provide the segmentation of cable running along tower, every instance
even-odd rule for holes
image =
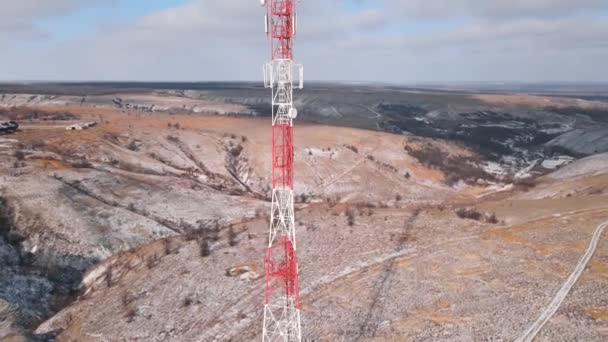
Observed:
[[[293,165],[294,152],[293,143],[293,121],[297,116],[297,111],[293,106],[294,73],[299,73],[298,88],[303,89],[303,66],[293,64],[293,44],[297,26],[296,0],[261,0],[261,5],[266,8],[265,23],[265,31],[270,41],[271,51],[271,61],[263,66],[265,88],[271,88],[272,98],[272,198],[268,247],[264,260],[265,268],[265,297],[263,331],[263,342],[278,341],[301,341],[300,310],[298,279],[298,267],[296,253],[296,236],[294,214]]]

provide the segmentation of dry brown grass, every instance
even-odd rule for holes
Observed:
[[[49,159],[35,159],[31,161],[40,168],[44,170],[67,170],[72,169],[72,166],[62,161],[55,160]]]
[[[487,103],[498,105],[516,106],[521,105],[537,107],[544,107],[548,105],[559,107],[566,107],[574,105],[584,108],[591,108],[604,109],[608,108],[608,104],[600,101],[591,101],[578,99],[554,97],[540,96],[525,94],[502,95],[486,94],[481,94],[477,95],[473,95],[472,97]]]
[[[608,263],[602,261],[596,260],[590,262],[590,269],[592,273],[597,274],[603,277],[608,278]]]
[[[596,320],[608,321],[608,307],[590,307],[585,309],[585,313],[593,319]]]

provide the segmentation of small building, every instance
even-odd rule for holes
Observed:
[[[74,125],[70,125],[66,127],[66,130],[82,130],[83,128],[84,127],[80,124],[72,124]]]
[[[98,124],[95,122],[88,122],[86,123],[77,123],[70,125],[66,127],[66,130],[83,130],[94,127]]]

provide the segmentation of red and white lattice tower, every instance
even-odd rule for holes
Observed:
[[[297,110],[293,107],[294,69],[299,75],[299,88],[303,88],[303,66],[293,64],[293,44],[297,23],[295,0],[261,0],[261,5],[266,7],[265,30],[271,42],[271,62],[264,65],[264,87],[272,89],[272,198],[268,247],[264,261],[266,278],[263,335],[263,341],[301,341],[300,310],[298,280],[298,267],[296,253],[296,236],[294,215],[293,166],[294,151],[293,144],[293,121],[297,115]]]

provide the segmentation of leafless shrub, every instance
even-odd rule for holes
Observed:
[[[178,224],[178,227],[183,231],[187,231],[192,229],[193,227],[188,223],[185,220],[181,219],[180,220]]]
[[[171,241],[168,239],[163,239],[162,242],[164,253],[166,255],[168,255],[172,253],[171,246]]]
[[[238,243],[237,239],[238,235],[235,231],[233,227],[231,226],[228,231],[228,237],[229,245],[233,247],[237,245]]]
[[[185,241],[192,241],[197,240],[204,235],[202,230],[198,229],[193,229],[186,231],[183,235]]]
[[[157,255],[155,254],[152,255],[146,258],[146,265],[148,269],[151,269],[158,265],[159,259]]]
[[[466,208],[458,208],[455,212],[458,217],[462,219],[469,219],[479,221],[481,220],[483,216],[481,212],[474,208],[468,207]]]
[[[596,189],[592,189],[587,193],[590,195],[599,195],[603,193],[603,189],[599,188],[594,188]]]
[[[369,202],[365,202],[358,204],[358,206],[368,208],[375,208],[378,206],[373,203],[368,201]]]
[[[138,309],[134,306],[130,305],[127,309],[125,313],[125,318],[127,318],[127,323],[129,323],[133,322],[138,313]]]
[[[71,166],[78,169],[92,168],[93,166],[89,161],[83,158],[84,159],[81,159],[71,162]]]
[[[421,148],[415,149],[408,145],[404,146],[405,151],[411,156],[417,159],[422,164],[429,168],[439,170],[446,174],[446,184],[453,185],[457,183],[461,180],[468,184],[476,184],[479,179],[492,181],[496,178],[493,175],[486,173],[482,168],[478,166],[480,162],[479,158],[466,156],[453,156],[437,147],[429,143],[425,143]]]
[[[355,223],[355,210],[351,209],[353,208],[348,208],[345,213],[345,214],[347,218],[347,224],[352,227]]]
[[[0,302],[0,331],[6,331],[11,326],[10,317],[11,316],[15,314],[17,310],[14,306],[9,303],[5,302]]]
[[[359,152],[358,148],[352,145],[345,145],[346,148],[358,154]]]
[[[513,182],[514,186],[527,190],[536,187],[536,180],[532,177],[528,177],[526,178],[519,178],[514,180]]]
[[[398,169],[392,165],[391,165],[387,163],[376,160],[372,157],[372,159],[368,159],[375,162],[377,165],[388,169],[395,173],[399,172],[398,171]]]
[[[108,132],[103,134],[103,139],[107,140],[113,143],[118,144],[120,140],[118,135],[116,133],[110,132]]]
[[[459,175],[455,174],[448,174],[446,178],[445,183],[450,186],[453,186],[457,184],[462,179]]]
[[[340,199],[339,197],[335,196],[329,196],[325,198],[325,201],[329,204],[329,208],[333,208],[339,203]]]
[[[104,277],[105,282],[107,287],[110,288],[113,286],[113,267],[112,265],[108,265],[105,272]]]
[[[129,144],[127,145],[127,149],[128,149],[135,152],[139,151],[139,147],[135,140],[131,140]]]
[[[301,203],[309,203],[310,201],[310,196],[308,194],[304,194],[304,193],[297,196],[297,201]]]
[[[139,171],[144,172],[144,170],[142,170],[136,166],[130,163],[120,163],[119,161],[120,168],[125,171],[132,172],[137,172]]]
[[[485,217],[485,221],[488,223],[495,224],[499,223],[499,222],[495,213],[491,213],[493,214],[490,214]]]
[[[33,150],[37,150],[44,149],[47,145],[46,141],[45,141],[41,139],[34,139],[30,144],[30,148]]]
[[[200,220],[197,221],[198,227],[197,229],[190,228],[186,230],[184,237],[186,241],[191,241],[196,240],[198,244],[200,256],[204,258],[211,254],[210,241],[218,241],[220,237],[219,238],[220,229],[220,225],[218,221],[208,221]]]
[[[362,203],[357,203],[355,206],[360,216],[372,216],[374,213],[373,209],[377,207],[373,203],[369,202],[360,202]]]
[[[217,221],[213,221],[211,225],[211,234],[209,234],[211,240],[214,241],[218,241],[219,239],[219,233],[221,229],[219,221],[215,220]]]
[[[499,221],[495,213],[483,213],[475,208],[471,207],[465,208],[458,208],[455,212],[458,217],[462,219],[468,219],[477,221],[481,221],[492,224],[496,224],[500,222]]]
[[[199,248],[200,256],[204,258],[210,255],[211,253],[209,242],[205,239],[200,239],[199,242]]]
[[[238,158],[241,154],[244,148],[243,147],[241,144],[239,144],[231,148],[230,149],[229,151],[232,156],[236,158]]]
[[[410,233],[406,232],[399,234],[397,238],[397,243],[402,246],[409,242],[413,241],[414,239]]]
[[[169,141],[173,143],[179,143],[180,141],[178,137],[171,135],[169,135],[165,138]]]
[[[410,173],[408,172],[406,172],[404,176],[405,178],[409,180],[411,177]]]
[[[24,160],[26,155],[24,151],[20,150],[16,150],[14,153],[14,157],[19,161],[23,161]]]
[[[265,210],[264,208],[259,207],[255,209],[255,217],[258,218],[262,218],[264,216]]]
[[[184,298],[183,302],[182,303],[182,307],[190,307],[188,306],[192,305],[193,301],[190,297],[189,295],[188,297]]]
[[[315,231],[319,228],[315,225],[313,224],[309,224],[311,225],[306,226],[306,230],[309,231]]]
[[[398,202],[402,200],[402,196],[400,194],[396,194],[395,197],[395,201],[396,201]]]
[[[121,297],[121,301],[123,305],[124,306],[126,307],[133,303],[135,299],[128,291],[125,291]]]

